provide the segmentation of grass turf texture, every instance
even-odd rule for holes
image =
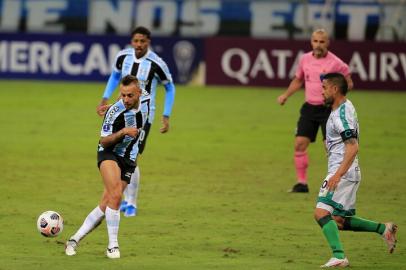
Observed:
[[[265,269],[315,269],[329,259],[331,254],[326,241],[312,215],[319,186],[326,173],[326,160],[320,135],[317,142],[310,147],[309,194],[289,194],[285,192],[296,182],[293,167],[293,134],[303,96],[302,92],[295,94],[284,107],[277,105],[276,98],[283,89],[268,90],[256,88],[177,87],[177,95],[169,134],[159,134],[161,112],[164,90],[159,88],[157,117],[151,131],[146,150],[139,163],[141,171],[141,188],[139,196],[139,216],[132,218],[121,218],[119,237],[122,259],[114,261],[105,258],[104,253],[107,243],[106,222],[83,240],[75,257],[67,257],[64,253],[64,241],[78,229],[88,212],[96,206],[102,191],[102,183],[96,165],[96,148],[102,119],[96,116],[95,109],[104,88],[104,84],[90,83],[61,83],[0,81],[1,129],[0,135],[1,193],[0,216],[0,269]],[[405,140],[406,136],[406,93],[365,92],[355,90],[348,95],[357,108],[361,128],[360,143],[360,160],[363,179],[358,195],[357,214],[368,219],[383,221],[394,220],[400,225],[398,248],[393,255],[387,254],[386,246],[377,234],[367,233],[341,232],[341,239],[353,269],[403,269],[406,262],[406,218],[405,214],[406,200]],[[43,238],[36,229],[36,218],[45,210],[57,210],[65,219],[65,230],[56,238]]]

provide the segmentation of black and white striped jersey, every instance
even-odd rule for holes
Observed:
[[[165,84],[173,82],[172,76],[166,63],[154,52],[150,50],[141,58],[136,58],[135,51],[133,48],[127,48],[122,50],[117,54],[113,67],[113,71],[121,73],[122,78],[128,75],[136,76],[139,82],[139,85],[143,92],[142,99],[147,96],[150,96],[151,104],[150,119],[150,123],[154,117],[155,107],[156,88],[159,83]]]
[[[144,133],[143,128],[147,120],[150,109],[150,98],[144,98],[139,105],[137,109],[133,109],[127,110],[125,107],[122,99],[119,100],[110,107],[106,113],[102,126],[100,136],[105,137],[117,132],[123,128],[128,127],[134,127],[142,130],[135,138],[125,135],[119,142],[112,146],[105,148],[99,143],[98,147],[98,151],[109,151],[113,152],[117,155],[135,162],[139,149],[139,141],[143,139]]]

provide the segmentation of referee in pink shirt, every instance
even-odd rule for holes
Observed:
[[[307,181],[307,170],[309,162],[307,151],[309,144],[315,141],[319,127],[320,125],[323,135],[323,139],[325,142],[326,134],[326,123],[330,113],[330,108],[324,106],[324,100],[322,94],[322,84],[320,79],[323,74],[335,72],[343,74],[347,81],[349,90],[353,88],[353,83],[348,65],[332,53],[328,51],[329,41],[328,33],[323,29],[317,29],[312,33],[311,40],[312,51],[306,53],[301,57],[295,76],[284,93],[277,98],[277,102],[281,105],[285,104],[289,97],[302,88],[304,82],[305,84],[305,102],[301,108],[300,115],[297,126],[294,149],[294,160],[297,178],[297,182],[289,192],[309,192]]]

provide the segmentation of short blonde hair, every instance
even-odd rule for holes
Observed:
[[[315,34],[321,34],[325,35],[327,39],[329,39],[329,35],[327,31],[326,30],[322,28],[317,28],[319,29],[314,30],[312,34],[312,36]]]

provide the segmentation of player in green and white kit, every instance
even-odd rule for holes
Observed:
[[[331,267],[345,267],[349,265],[349,261],[345,256],[339,237],[338,230],[345,230],[369,232],[373,232],[381,234],[386,243],[391,254],[394,250],[396,245],[396,232],[399,227],[391,222],[383,223],[367,220],[355,216],[355,211],[356,193],[360,183],[361,177],[357,154],[358,150],[358,144],[359,128],[357,116],[354,106],[346,97],[348,89],[347,81],[343,75],[339,73],[329,73],[322,76],[323,92],[325,104],[331,106],[332,110],[327,122],[326,129],[326,145],[328,153],[328,174],[321,186],[314,215],[324,234],[333,253],[333,257],[325,264],[320,267],[324,268]]]

